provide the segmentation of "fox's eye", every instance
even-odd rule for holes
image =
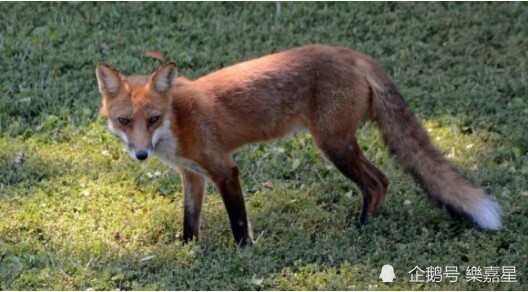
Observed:
[[[150,117],[148,120],[148,126],[151,126],[155,124],[159,121],[160,117],[161,116],[152,116],[154,117]]]
[[[119,117],[118,120],[119,123],[124,126],[130,126],[130,119],[122,117]]]

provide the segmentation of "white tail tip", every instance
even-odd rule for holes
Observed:
[[[474,214],[470,214],[472,218],[479,227],[484,229],[491,230],[497,230],[501,229],[502,225],[501,220],[501,210],[500,206],[497,202],[490,198],[486,198],[477,208],[475,208]]]

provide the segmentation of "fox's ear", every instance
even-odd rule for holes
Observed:
[[[169,62],[161,67],[154,73],[152,75],[150,79],[150,83],[153,90],[160,94],[164,94],[172,87],[173,81],[177,76],[177,68],[175,62]]]
[[[104,96],[115,96],[119,92],[121,85],[121,77],[118,72],[113,69],[109,66],[103,63],[98,63],[96,70],[96,74],[100,93]]]

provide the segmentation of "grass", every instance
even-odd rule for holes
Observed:
[[[523,3],[279,3],[0,3],[0,169],[0,290],[114,290],[214,289],[219,290],[349,290],[408,289],[439,290],[519,290],[528,288],[528,140],[525,129],[528,122],[528,29],[528,5]],[[132,161],[119,141],[109,133],[98,113],[100,101],[94,73],[96,63],[102,59],[125,73],[149,73],[163,62],[141,56],[144,51],[158,49],[178,64],[181,74],[193,78],[233,63],[286,48],[315,42],[347,47],[370,54],[384,66],[399,85],[407,101],[426,125],[434,142],[466,175],[491,192],[504,208],[504,230],[486,233],[450,219],[444,210],[433,208],[422,192],[388,155],[372,125],[364,124],[357,133],[366,156],[386,173],[392,183],[383,216],[373,217],[363,229],[353,227],[361,202],[356,188],[318,155],[309,135],[301,132],[285,140],[247,147],[233,157],[240,166],[248,211],[258,240],[256,249],[234,249],[227,218],[217,191],[209,185],[205,206],[201,242],[182,246],[182,202],[178,175],[154,160],[141,164]],[[516,266],[518,283],[466,283],[465,270],[472,266]],[[415,266],[458,266],[461,276],[456,283],[410,283],[408,272]],[[397,278],[394,284],[384,284],[378,279],[382,265],[393,264]]]

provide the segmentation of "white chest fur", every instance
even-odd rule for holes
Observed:
[[[163,162],[169,166],[178,170],[185,169],[196,173],[202,175],[207,176],[207,172],[197,163],[189,159],[182,157],[178,155],[178,143],[177,138],[172,133],[169,128],[164,126],[159,129],[160,133],[156,133],[159,138],[157,140],[155,146],[154,154]]]

